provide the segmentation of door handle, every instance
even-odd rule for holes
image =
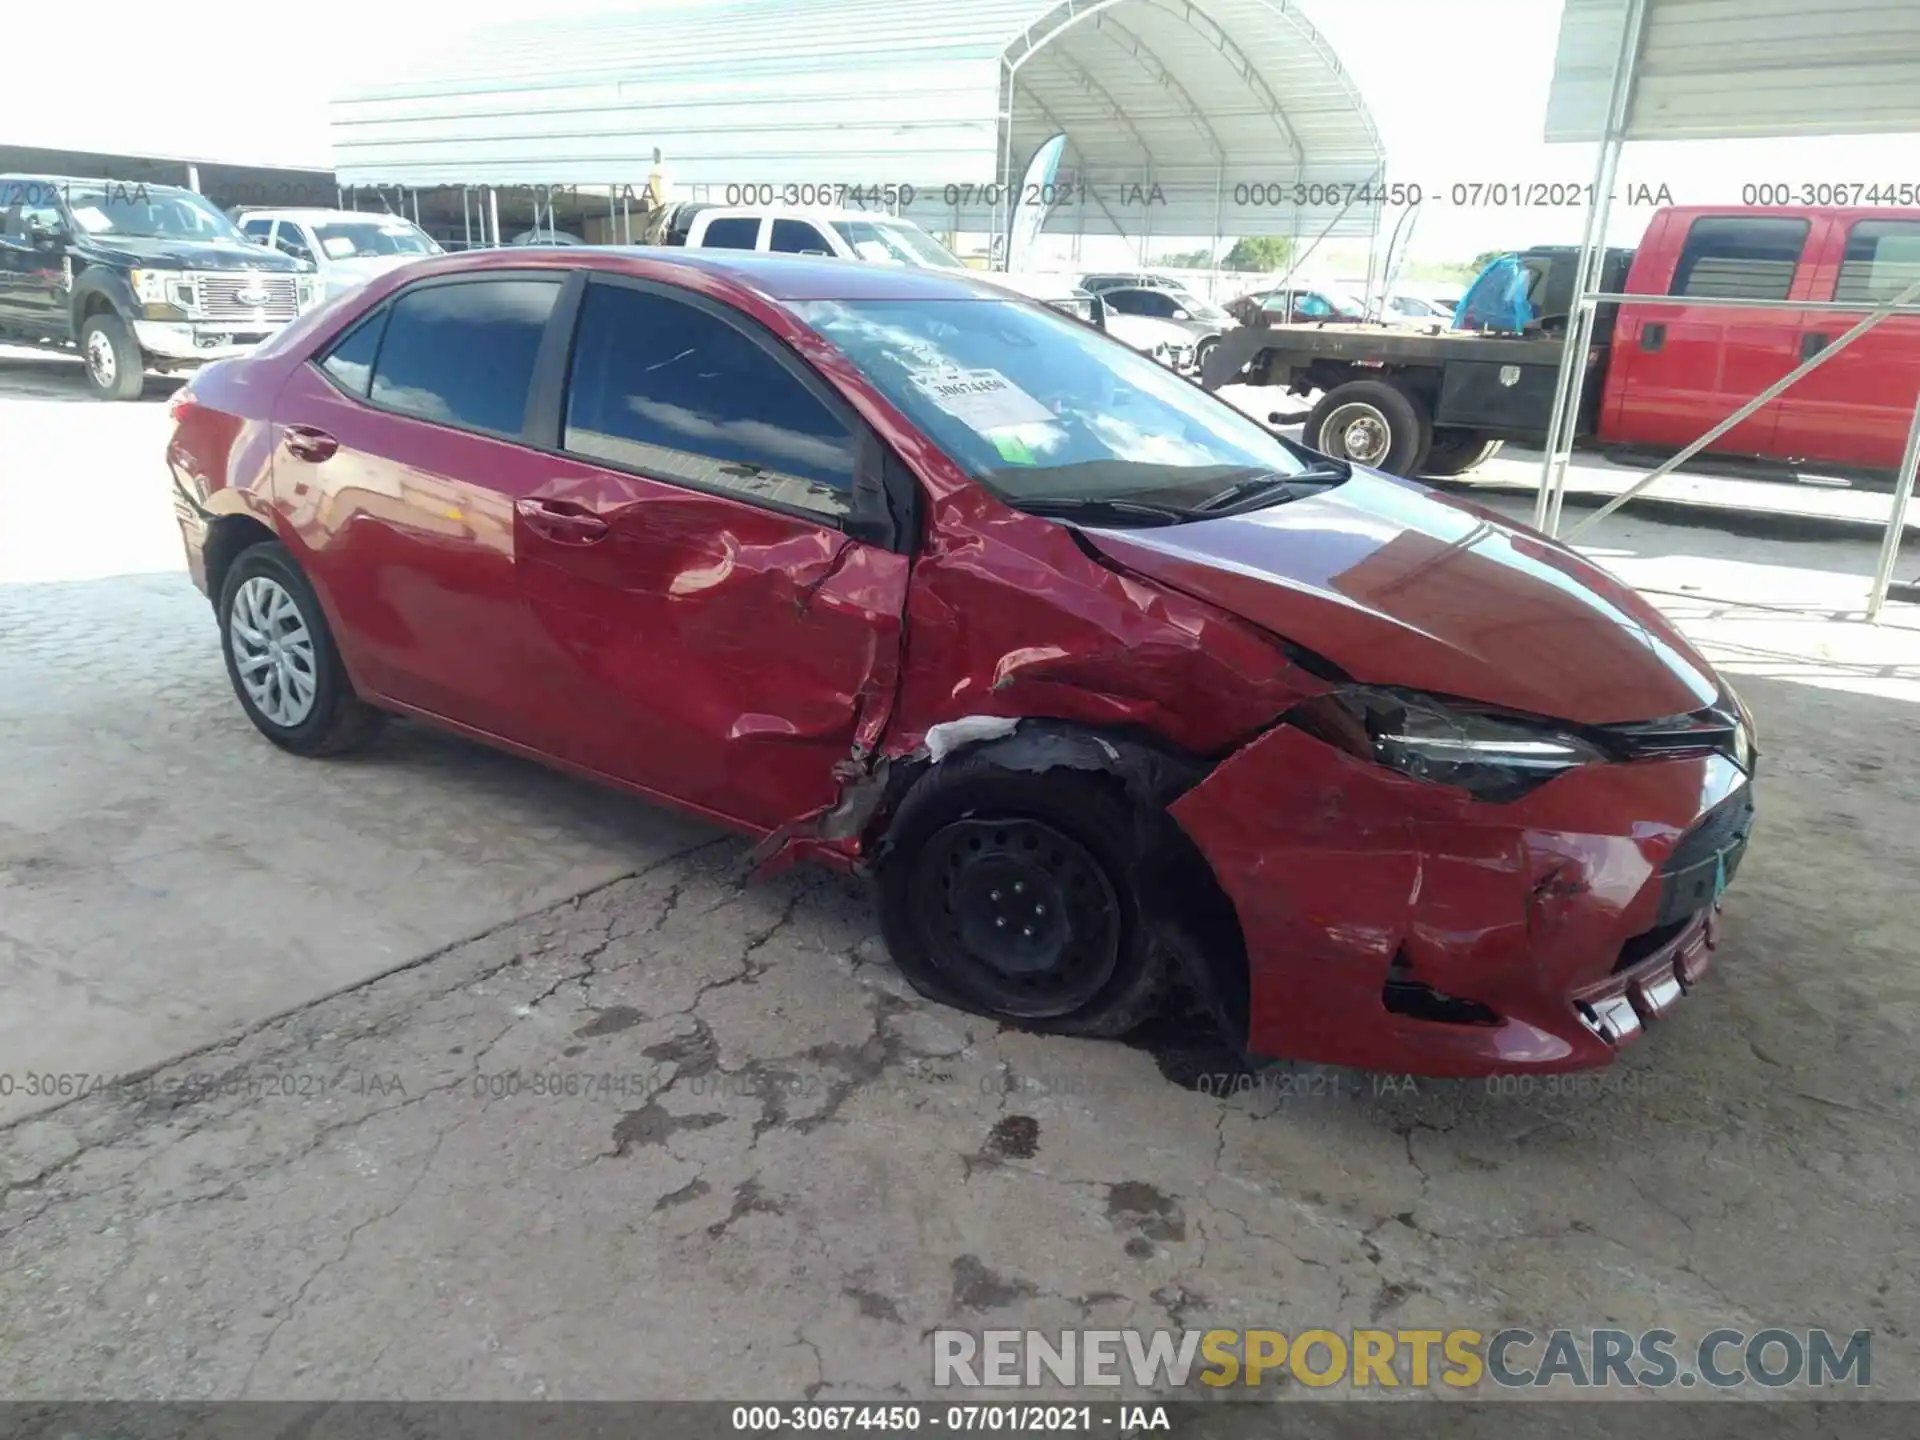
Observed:
[[[532,530],[558,543],[578,545],[591,544],[605,537],[609,532],[609,526],[604,519],[574,502],[526,496],[516,501],[516,511]]]
[[[283,443],[288,452],[298,458],[316,463],[324,461],[333,455],[338,449],[338,441],[329,434],[314,427],[299,425],[292,425],[284,428]]]
[[[1652,322],[1642,325],[1639,341],[1640,348],[1647,353],[1657,352],[1663,348],[1666,335],[1666,324],[1662,322]]]
[[[1830,342],[1830,336],[1817,332],[1803,332],[1800,345],[1800,359],[1805,360],[1811,358],[1825,349]]]

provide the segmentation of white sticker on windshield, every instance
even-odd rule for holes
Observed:
[[[938,406],[981,433],[1027,425],[1053,423],[1056,418],[1051,411],[992,368],[932,372],[911,376],[913,383]]]
[[[103,211],[96,207],[88,206],[75,206],[72,211],[74,220],[90,234],[102,234],[111,227],[111,220]]]
[[[355,243],[350,237],[328,237],[321,241],[323,250],[330,258],[343,258],[353,255],[355,251]]]

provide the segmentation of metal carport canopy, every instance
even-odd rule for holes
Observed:
[[[1034,149],[1055,132],[1070,137],[1062,175],[1077,202],[1055,209],[1048,228],[1094,235],[1367,234],[1376,225],[1383,150],[1366,106],[1335,55],[1289,0],[785,0],[649,5],[646,12],[492,27],[453,41],[407,73],[335,98],[330,128],[337,173],[343,186],[630,184],[637,190],[662,169],[673,197],[722,199],[729,184],[913,185],[918,197],[908,213],[937,228],[986,230],[999,218],[990,186],[1018,178]]]
[[[1920,126],[1920,0],[1647,0],[1622,140],[1631,141],[1908,133]],[[1628,0],[1566,0],[1544,130],[1549,142],[1601,140]],[[1903,174],[1884,178],[1911,183],[1920,175]]]

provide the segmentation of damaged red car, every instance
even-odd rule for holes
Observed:
[[[1732,691],[1645,600],[1563,546],[1462,502],[1304,450],[1081,322],[964,276],[794,257],[614,249],[475,253],[411,264],[294,323],[249,357],[208,366],[175,400],[169,457],[191,573],[213,602],[234,691],[254,726],[282,748],[316,756],[352,747],[390,714],[409,714],[759,836],[763,866],[813,859],[875,878],[886,943],[913,984],[947,1003],[1055,1032],[1123,1034],[1177,993],[1199,997],[1250,1053],[1455,1076],[1600,1066],[1683,997],[1705,970],[1752,818],[1752,724]]]

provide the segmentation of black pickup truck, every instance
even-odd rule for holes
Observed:
[[[131,182],[51,176],[0,175],[0,337],[28,343],[74,345],[81,351],[88,385],[99,399],[121,400],[139,397],[146,370],[179,371],[247,351],[324,297],[321,280],[311,264],[252,243],[212,203],[190,190]]]

